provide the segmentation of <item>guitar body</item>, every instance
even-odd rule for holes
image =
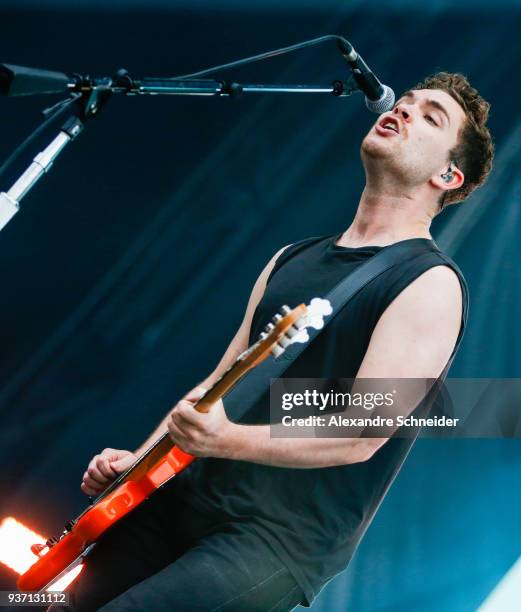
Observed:
[[[97,541],[105,531],[138,506],[155,491],[193,462],[195,457],[184,452],[177,447],[173,447],[170,451],[140,478],[123,482],[111,493],[98,502],[79,518],[70,531],[54,545],[19,578],[18,588],[23,591],[40,591],[80,557],[89,546]]]
[[[82,560],[105,531],[138,506],[164,484],[191,464],[197,458],[174,446],[166,433],[124,473],[119,476],[80,516],[68,524],[59,536],[48,540],[45,545],[37,544],[31,550],[40,558],[18,579],[18,588],[23,591],[40,591],[48,588],[65,573]],[[207,412],[219,400],[250,370],[263,361],[271,354],[278,358],[291,343],[308,341],[307,327],[322,328],[323,316],[332,313],[329,301],[316,298],[308,306],[301,304],[292,310],[284,306],[268,325],[257,342],[240,355],[235,362],[200,399],[193,408],[200,412]]]

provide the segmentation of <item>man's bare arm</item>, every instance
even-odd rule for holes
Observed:
[[[107,448],[91,460],[83,476],[81,487],[82,491],[88,495],[96,495],[102,492],[116,476],[130,467],[135,461],[140,456],[167,431],[167,425],[171,412],[170,410],[158,426],[142,445],[133,452],[126,450]],[[201,393],[201,388],[208,389],[248,346],[251,322],[255,310],[265,290],[267,280],[279,256],[287,247],[283,247],[272,258],[259,276],[253,288],[242,323],[216,368],[209,376],[186,394],[183,399],[196,401]]]
[[[437,266],[425,272],[399,294],[382,315],[374,330],[367,350],[357,375],[357,380],[368,378],[411,378],[436,379],[444,368],[453,350],[460,330],[462,311],[462,293],[457,275],[448,266]],[[201,456],[214,456],[254,462],[281,467],[304,468],[316,468],[360,462],[368,459],[386,442],[387,438],[291,438],[270,438],[270,426],[255,426],[230,423],[217,403],[208,414],[200,415],[186,406],[180,407],[180,417],[187,419],[183,423],[191,437],[178,440],[181,447],[188,452]],[[176,429],[173,435],[180,435]]]
[[[248,348],[248,344],[252,319],[256,308],[265,291],[267,280],[278,258],[287,247],[286,245],[275,254],[265,267],[257,279],[251,293],[242,323],[217,366],[213,372],[185,395],[183,399],[188,399],[192,398],[197,399],[200,389],[207,389],[213,385],[218,379],[234,362],[241,353]],[[162,435],[167,432],[167,424],[170,414],[170,410],[155,430],[134,453],[137,457],[142,454]]]

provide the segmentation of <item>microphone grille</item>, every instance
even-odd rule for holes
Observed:
[[[395,101],[395,95],[392,89],[386,85],[383,85],[383,93],[381,97],[377,100],[371,100],[366,97],[365,102],[368,109],[373,112],[380,114],[388,111],[392,109],[394,105]]]

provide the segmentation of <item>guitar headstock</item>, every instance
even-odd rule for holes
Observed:
[[[310,303],[306,306],[306,312],[293,323],[292,327],[283,334],[283,338],[289,340],[285,345],[284,340],[279,339],[272,350],[275,357],[277,357],[290,345],[294,343],[304,343],[310,340],[307,328],[321,329],[324,325],[324,317],[329,316],[332,312],[332,307],[328,299],[317,298],[313,298]],[[292,328],[296,328],[298,332],[294,333]]]
[[[307,328],[321,329],[324,324],[324,317],[333,313],[330,301],[315,297],[308,305],[302,304],[291,310],[286,304],[272,319],[258,337],[258,341],[238,358],[245,359],[252,356],[262,358],[266,356],[267,351],[271,352],[275,357],[279,357],[292,343],[306,343],[309,339]]]
[[[308,328],[322,329],[324,322],[324,317],[333,313],[330,301],[315,297],[308,305],[302,304],[293,309],[283,306],[260,335],[258,340],[245,351],[237,357],[235,361],[205,393],[198,401],[194,408],[201,412],[207,412],[215,402],[226,394],[240,378],[246,374],[249,370],[263,362],[270,354],[277,358],[285,351],[287,347],[295,343],[303,343],[309,341]]]

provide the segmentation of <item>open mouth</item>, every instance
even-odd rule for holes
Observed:
[[[393,118],[387,117],[378,122],[377,127],[384,131],[391,131],[397,134],[400,132],[399,125],[398,121]]]

